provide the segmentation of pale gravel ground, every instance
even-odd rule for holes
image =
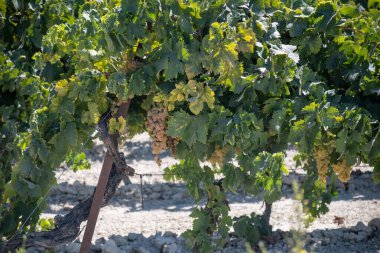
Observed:
[[[130,233],[140,233],[147,237],[159,232],[169,231],[179,234],[191,227],[192,220],[189,216],[194,202],[184,193],[182,198],[152,199],[145,199],[145,209],[141,210],[139,187],[140,178],[136,176],[131,178],[132,184],[128,186],[122,183],[110,205],[101,209],[93,240],[103,237],[107,238],[113,235],[126,235]],[[314,230],[337,229],[354,226],[360,221],[366,224],[373,218],[380,218],[380,187],[371,185],[368,191],[360,191],[361,187],[367,187],[369,180],[363,184],[354,182],[349,191],[341,195],[338,200],[334,200],[330,206],[330,212],[317,219],[306,231],[310,232]],[[101,167],[104,148],[99,144],[89,156],[98,160],[92,160],[92,170],[75,172],[65,171],[58,181],[60,186],[52,191],[52,194],[48,201],[48,207],[43,216],[51,217],[58,213],[64,214],[71,207],[90,194],[97,182]],[[137,173],[162,173],[164,168],[177,162],[168,156],[163,156],[161,169],[156,165],[151,154],[150,140],[148,134],[140,134],[128,142],[124,151],[128,164],[135,168]],[[287,231],[301,226],[299,216],[302,216],[298,202],[293,199],[290,193],[274,204],[271,220],[274,230],[279,229]],[[262,203],[256,199],[241,196],[233,196],[230,206],[232,216],[248,215],[252,212],[262,213],[263,209]],[[144,178],[144,192],[151,185],[157,185],[161,187],[167,183],[160,176],[151,178]],[[295,163],[291,160],[295,152],[289,151],[286,160],[287,167],[302,174],[300,169],[295,170]],[[332,222],[335,216],[345,217],[344,225],[338,225]],[[369,171],[371,168],[360,168],[364,171]],[[181,188],[173,188],[172,192]],[[165,189],[161,191],[165,194]]]

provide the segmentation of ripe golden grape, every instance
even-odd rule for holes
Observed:
[[[319,178],[321,182],[325,184],[329,166],[330,162],[330,157],[334,148],[331,142],[326,142],[328,143],[319,143],[314,149],[314,156],[318,173]]]
[[[166,128],[168,116],[167,110],[163,107],[155,107],[148,111],[147,115],[146,128],[149,134],[152,136],[153,140],[152,147],[155,160],[158,165],[161,165],[161,161],[158,156],[159,153],[167,149],[167,145],[168,137],[166,133]]]
[[[332,165],[332,167],[334,171],[337,175],[339,180],[340,180],[345,183],[350,179],[351,169],[352,171],[352,166],[349,166],[345,157],[344,158],[337,162],[336,164]]]
[[[174,138],[170,136],[168,136],[167,143],[167,147],[175,157],[176,154],[176,147],[179,142],[179,138]]]
[[[176,153],[176,147],[179,141],[179,138],[173,138],[167,135],[166,130],[167,130],[168,112],[166,108],[162,107],[155,107],[148,111],[147,115],[146,128],[148,132],[151,136],[153,140],[152,147],[156,163],[160,166],[161,165],[161,161],[158,156],[160,152],[169,149],[174,156]]]
[[[218,164],[219,166],[223,164],[224,159],[228,151],[228,149],[225,145],[224,147],[216,146],[216,147],[213,153],[209,159],[209,162],[214,166]]]

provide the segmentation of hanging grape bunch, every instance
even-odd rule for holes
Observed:
[[[224,147],[216,146],[215,150],[214,151],[209,160],[210,163],[215,166],[216,165],[218,164],[219,166],[223,164],[224,159],[228,151],[227,147],[225,145]]]
[[[149,133],[152,137],[153,141],[152,145],[154,157],[156,162],[160,167],[162,161],[158,158],[159,153],[167,149],[167,145],[168,137],[166,133],[166,126],[168,118],[168,113],[166,109],[162,107],[155,107],[148,111],[147,115],[146,128]]]
[[[352,171],[352,166],[349,166],[345,157],[343,157],[343,158],[336,163],[337,164],[332,165],[333,170],[337,175],[339,180],[340,180],[345,183],[350,179],[351,169]]]
[[[318,176],[320,181],[325,184],[329,166],[330,162],[330,157],[333,150],[333,147],[330,141],[327,143],[321,143],[314,148],[314,158],[316,162],[317,172],[318,170]]]

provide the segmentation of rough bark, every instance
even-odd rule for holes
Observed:
[[[266,202],[265,203],[265,208],[262,218],[263,216],[263,224],[264,226],[267,231],[271,231],[270,226],[270,219],[272,208],[272,204],[270,204]]]
[[[18,234],[3,245],[0,249],[0,253],[11,252],[15,252],[17,248],[23,246],[27,248],[34,246],[53,247],[74,241],[79,235],[81,231],[80,226],[82,222],[87,220],[89,215],[95,189],[92,195],[72,208],[71,211],[64,216],[57,215],[55,218],[55,229],[49,231],[37,232],[32,232],[25,235]],[[102,207],[106,206],[109,201],[115,193],[117,187],[121,181],[134,173],[134,169],[126,164],[123,154],[118,152],[117,137],[116,135],[110,135],[108,132],[107,123],[110,117],[108,116],[98,124],[98,130],[101,134],[101,138],[107,148],[107,152],[113,157],[113,163],[103,199]]]

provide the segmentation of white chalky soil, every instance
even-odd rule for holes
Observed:
[[[149,177],[144,177],[143,195],[144,199],[144,209],[141,208],[140,191],[140,178],[136,176],[131,178],[132,184],[126,185],[122,182],[109,205],[101,209],[94,236],[93,242],[102,237],[108,238],[114,235],[126,236],[131,233],[141,234],[147,238],[166,231],[174,232],[179,235],[187,229],[191,228],[192,220],[189,215],[194,204],[186,192],[185,187],[180,182],[168,183],[159,176]],[[363,174],[350,184],[349,192],[342,191],[341,195],[331,203],[329,212],[314,221],[309,228],[303,228],[311,237],[320,231],[337,231],[341,233],[361,222],[365,225],[374,218],[380,218],[380,186],[373,185],[369,174]],[[52,192],[48,200],[48,207],[43,216],[52,217],[58,213],[65,214],[70,208],[90,194],[97,182],[101,167],[104,150],[102,146],[98,146],[89,154],[92,160],[92,170],[75,172],[66,171],[59,180],[59,184]],[[140,134],[128,142],[124,151],[129,165],[136,169],[137,173],[163,173],[163,168],[177,162],[169,156],[163,156],[161,169],[156,165],[151,150],[151,143],[148,134]],[[271,220],[271,224],[274,230],[280,229],[286,231],[302,227],[300,216],[302,216],[299,203],[293,199],[290,187],[286,186],[284,197],[273,205]],[[263,213],[263,204],[257,199],[241,195],[232,196],[230,202],[231,214],[235,216],[248,215],[252,212]],[[360,241],[353,241],[352,252],[358,250],[362,252],[380,252],[380,243],[374,246]],[[342,252],[350,252],[350,240],[347,240],[348,246],[343,246],[338,243],[335,248],[329,244],[325,251],[322,247],[320,252],[327,252],[333,250],[342,249]],[[295,163],[291,160],[295,152],[289,151],[286,160],[288,168],[302,175],[302,170],[295,168]],[[344,222],[340,225],[333,223],[335,216],[344,217]],[[361,171],[370,171],[370,168],[361,167]]]

